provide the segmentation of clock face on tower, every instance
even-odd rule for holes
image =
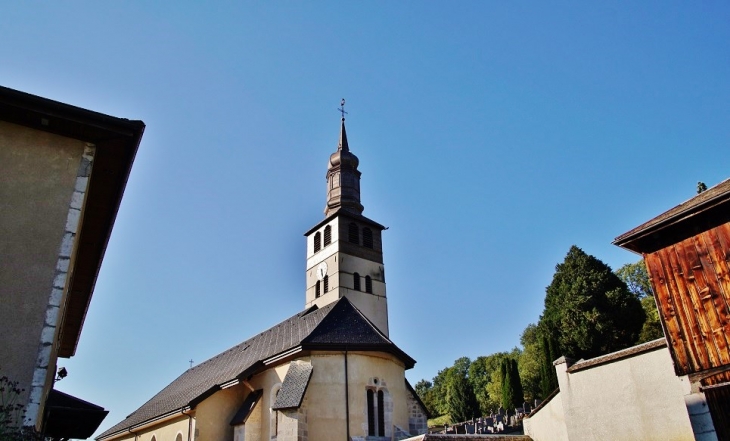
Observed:
[[[317,275],[319,280],[323,280],[327,273],[328,268],[326,262],[321,262],[317,269]]]

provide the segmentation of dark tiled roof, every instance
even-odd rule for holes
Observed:
[[[256,404],[263,395],[263,390],[259,389],[250,393],[246,398],[244,402],[240,408],[231,420],[230,425],[233,426],[245,423],[252,411]]]
[[[293,361],[290,365],[273,407],[274,410],[297,408],[300,406],[313,371],[313,366],[309,363]]]
[[[645,252],[643,244],[635,244],[645,237],[656,233],[663,229],[671,227],[691,217],[697,217],[698,214],[716,207],[720,204],[730,201],[730,179],[728,179],[680,204],[652,219],[617,237],[613,242],[616,245],[636,251],[641,252]]]
[[[408,369],[416,362],[393,344],[346,299],[342,299],[318,309],[301,312],[269,329],[188,370],[122,421],[99,435],[96,439],[101,439],[187,407],[192,407],[219,389],[221,385],[239,378],[245,378],[265,368],[262,361],[299,347],[303,349],[338,349],[342,346],[355,350],[376,350],[392,353],[404,362]]]

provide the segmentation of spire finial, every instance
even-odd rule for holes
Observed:
[[[346,120],[345,119],[344,115],[349,113],[344,110],[345,100],[346,99],[342,98],[340,103],[341,107],[337,109],[339,110],[342,115],[342,121]]]

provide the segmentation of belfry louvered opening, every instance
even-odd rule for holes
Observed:
[[[353,222],[351,222],[348,226],[348,240],[350,243],[359,244],[359,229],[357,224]]]
[[[331,225],[330,227],[329,225],[325,227],[324,232],[324,246],[331,244]]]
[[[363,246],[373,249],[373,237],[372,230],[369,228],[365,227],[362,232],[363,238]]]
[[[354,290],[359,291],[361,290],[361,284],[360,277],[359,273],[355,272],[354,274],[353,272],[353,286]]]
[[[314,251],[315,253],[321,250],[321,235],[318,231],[314,236]]]

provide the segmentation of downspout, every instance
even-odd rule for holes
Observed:
[[[350,441],[350,435],[349,400],[349,393],[348,370],[348,365],[347,348],[344,353],[345,369],[345,394],[346,404],[346,437],[347,435],[346,441]]]
[[[191,414],[186,414],[184,409],[180,412],[184,415],[188,416],[189,420],[188,429],[188,434],[187,441],[193,441],[192,432],[193,429],[192,428],[193,425],[192,416]]]

